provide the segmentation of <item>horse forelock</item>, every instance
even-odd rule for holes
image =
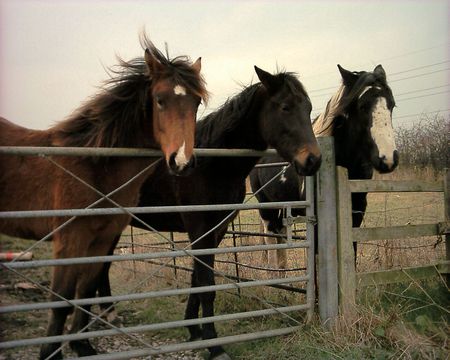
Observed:
[[[201,74],[192,68],[192,62],[188,56],[178,56],[171,59],[167,56],[167,57],[149,40],[145,33],[142,33],[140,37],[141,46],[144,50],[148,49],[157,60],[157,61],[163,65],[163,71],[157,74],[157,78],[170,78],[177,84],[184,86],[191,92],[202,99],[204,103],[207,103],[209,97],[209,93],[206,89],[206,82]]]
[[[346,115],[349,106],[352,102],[360,97],[362,93],[366,91],[367,87],[376,86],[380,86],[388,89],[391,95],[391,91],[384,77],[375,74],[375,73],[362,71],[364,72],[354,72],[354,74],[358,75],[358,79],[350,89],[342,83],[338,90],[328,102],[325,111],[320,114],[313,122],[313,130],[316,136],[329,136],[333,135],[333,123],[336,118],[341,115]]]

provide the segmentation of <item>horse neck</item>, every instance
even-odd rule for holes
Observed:
[[[362,136],[356,136],[351,133],[348,123],[359,121],[351,112],[347,114],[347,118],[342,123],[343,125],[339,127],[334,127],[333,132],[335,147],[335,151],[336,165],[348,169],[349,179],[368,179],[372,178],[373,172],[372,166],[367,158],[367,154],[364,153],[361,141]]]
[[[255,150],[266,150],[268,145],[261,135],[260,125],[262,113],[262,109],[267,98],[267,94],[260,88],[256,90],[248,107],[239,118],[236,118],[231,126],[225,128],[213,136],[209,135],[209,139],[200,144],[199,147],[210,148],[238,149],[236,148]],[[237,173],[247,176],[259,159],[258,157],[241,157],[237,158],[231,157],[221,157],[212,159],[215,163],[222,163],[224,168],[232,169]],[[211,130],[215,128],[214,120],[209,123]],[[207,131],[203,128],[197,136],[200,137]],[[211,141],[212,136],[215,139],[220,139],[220,141]]]

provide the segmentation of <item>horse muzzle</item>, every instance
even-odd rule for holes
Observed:
[[[321,155],[316,155],[312,153],[311,153],[307,155],[303,161],[295,160],[294,161],[294,166],[296,171],[298,175],[305,176],[309,176],[313,175],[317,172],[320,167],[322,158]]]
[[[374,164],[374,168],[380,173],[383,174],[392,172],[398,165],[399,161],[399,157],[398,152],[397,150],[394,150],[393,155],[391,160],[387,160],[386,156],[378,157],[377,158]]]
[[[195,155],[192,155],[188,161],[179,161],[179,159],[176,152],[175,152],[170,155],[168,163],[169,172],[173,175],[180,176],[187,176],[191,174],[196,165],[196,159]]]

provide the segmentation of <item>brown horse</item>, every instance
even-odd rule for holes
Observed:
[[[71,146],[160,148],[163,152],[170,173],[183,174],[193,165],[193,149],[197,107],[207,96],[205,84],[200,74],[201,63],[199,58],[193,65],[186,57],[167,58],[143,35],[141,42],[146,56],[126,62],[121,60],[117,68],[111,70],[112,76],[101,92],[88,101],[66,120],[45,131],[30,130],[0,118],[0,146]],[[97,193],[67,173],[72,173],[103,194],[109,193],[157,160],[146,158],[112,158],[59,156],[50,158],[0,155],[0,211],[19,210],[85,208],[102,198]],[[79,217],[59,230],[52,236],[54,258],[64,258],[105,255],[110,252],[116,238],[130,221],[130,216],[126,214],[111,216]],[[94,297],[99,275],[104,264],[73,265],[53,267],[52,286],[52,300]],[[32,239],[40,239],[68,219],[58,218],[39,219],[0,219],[0,233]],[[141,186],[154,167],[108,198],[124,207],[137,205]],[[47,336],[61,335],[70,308],[51,309],[47,332]],[[71,332],[77,333],[88,323],[88,314],[77,307],[74,313]],[[88,341],[73,341],[69,344],[79,357],[97,353]],[[41,359],[63,357],[59,342],[41,346]],[[110,206],[110,202],[104,199],[97,206]]]

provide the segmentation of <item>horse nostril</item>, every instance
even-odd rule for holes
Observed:
[[[306,160],[305,167],[312,170],[319,167],[321,162],[321,156],[317,156],[313,154],[310,154],[307,158]]]
[[[168,164],[170,169],[172,170],[176,170],[177,167],[175,157],[176,159],[176,152],[175,152],[170,155]]]

